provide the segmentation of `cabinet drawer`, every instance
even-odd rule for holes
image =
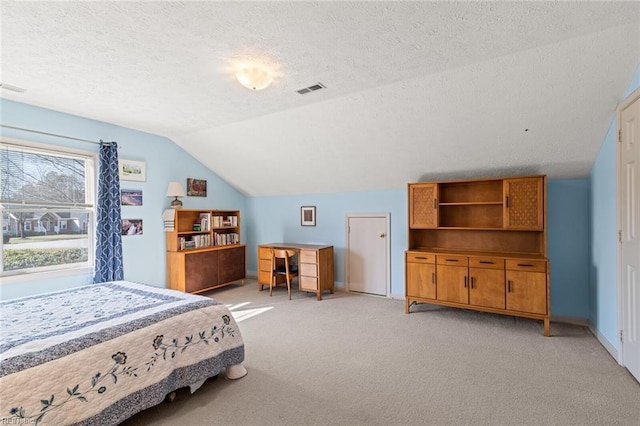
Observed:
[[[503,258],[481,257],[469,257],[469,265],[470,267],[490,269],[504,269],[505,265],[505,261]]]
[[[301,290],[306,290],[317,291],[318,287],[318,279],[314,277],[303,276],[299,276],[299,286]]]
[[[423,263],[434,264],[436,259],[435,255],[428,253],[410,252],[406,252],[406,261],[409,262]]]
[[[546,272],[546,266],[547,262],[538,260],[518,259],[513,260],[506,260],[506,269],[509,270],[523,271],[540,272]]]
[[[302,263],[300,264],[299,265],[299,272],[301,276],[316,277],[318,276],[317,269],[317,265],[314,263]]]
[[[468,266],[468,256],[450,255],[436,255],[436,263],[440,265],[466,266]]]
[[[317,251],[313,250],[300,250],[299,255],[299,262],[302,263],[317,263]]]
[[[269,259],[269,261],[272,257],[272,249],[270,248],[261,248],[263,247],[259,248],[259,258],[262,259]]]

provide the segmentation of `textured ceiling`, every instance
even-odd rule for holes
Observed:
[[[640,2],[68,2],[15,2],[3,0],[0,4],[2,31],[1,82],[28,89],[22,95],[2,89],[0,96],[169,137],[242,192],[254,196],[398,188],[420,179],[542,173],[554,178],[587,176],[620,100],[640,61]],[[274,84],[262,91],[252,92],[237,84],[232,74],[237,64],[256,59],[266,62],[275,72]],[[296,90],[321,82],[328,88],[300,96]]]

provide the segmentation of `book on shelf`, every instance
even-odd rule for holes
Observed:
[[[204,212],[206,213],[201,213],[199,214],[200,218],[200,226],[202,231],[210,231],[211,229],[211,221],[212,217],[211,213],[208,213]]]

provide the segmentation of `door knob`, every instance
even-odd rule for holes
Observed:
[[[381,235],[378,237],[383,238],[387,235],[385,233],[381,233],[383,234],[379,234]]]

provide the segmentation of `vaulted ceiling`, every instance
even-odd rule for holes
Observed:
[[[407,182],[428,179],[543,173],[554,179],[587,176],[624,92],[640,62],[640,2],[220,2],[16,2],[3,0],[0,4],[2,31],[1,82],[27,89],[23,94],[1,89],[2,97],[169,137],[240,191],[250,196],[403,188]],[[238,84],[233,74],[240,63],[260,60],[274,71],[274,84],[261,91],[251,91]],[[297,90],[320,82],[327,87],[301,96]]]

